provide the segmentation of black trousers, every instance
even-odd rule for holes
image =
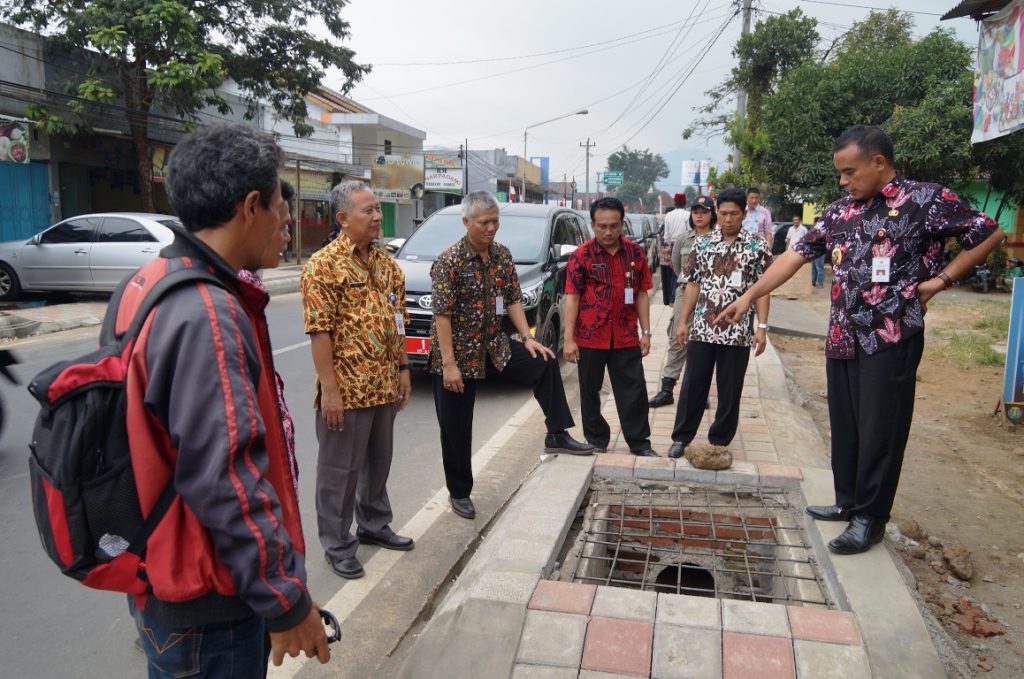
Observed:
[[[637,451],[650,448],[650,429],[648,418],[649,413],[641,351],[639,346],[604,350],[579,347],[578,371],[580,387],[582,424],[585,437],[592,444],[599,447],[607,447],[610,440],[610,426],[601,413],[600,394],[606,369],[610,378],[614,400],[619,418],[621,430],[631,451]]]
[[[677,284],[677,276],[671,266],[665,266],[660,266],[662,281],[661,280],[663,300],[664,305],[669,306],[673,305],[675,300]]]
[[[691,340],[687,345],[686,362],[671,440],[688,445],[694,439],[703,417],[714,371],[718,393],[718,403],[714,421],[709,429],[708,438],[712,445],[729,446],[737,431],[742,390],[750,353],[750,347],[729,346]]]
[[[909,339],[870,357],[858,347],[854,359],[826,359],[826,370],[832,443],[831,454],[837,504],[872,517],[882,522],[888,521],[896,492],[913,415],[917,370],[923,351],[923,331]]]
[[[472,457],[472,428],[477,382],[481,380],[464,378],[464,391],[459,393],[444,389],[442,376],[434,374],[433,379],[433,392],[436,412],[440,430],[442,457],[447,487],[451,496],[457,499],[468,498],[473,488]],[[566,400],[558,359],[532,358],[521,342],[510,341],[511,358],[501,373],[502,378],[531,386],[544,414],[547,431],[554,434],[570,428],[575,424]]]

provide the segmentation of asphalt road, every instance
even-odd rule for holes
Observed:
[[[91,590],[61,575],[42,550],[32,517],[27,469],[28,443],[37,407],[23,386],[28,379],[54,362],[85,353],[95,346],[98,329],[83,329],[10,344],[23,363],[13,368],[23,385],[0,384],[5,417],[4,431],[0,435],[0,596],[4,612],[0,619],[0,675],[11,677],[50,677],[143,676],[143,659],[133,646],[135,632],[123,595]],[[311,401],[313,374],[308,344],[303,332],[299,296],[292,294],[272,298],[268,312],[277,365],[286,385],[286,398],[296,423],[296,438],[300,469],[300,502],[308,552],[309,587],[315,599],[327,602],[343,583],[326,568],[316,536],[313,497],[316,451]],[[396,444],[389,488],[397,528],[414,515],[443,484],[436,419],[427,375],[414,373],[412,402],[396,421]],[[474,451],[532,396],[528,389],[490,380],[478,389],[474,430]]]

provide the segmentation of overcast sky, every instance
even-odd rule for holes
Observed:
[[[517,0],[499,3],[486,0],[353,0],[343,13],[352,26],[351,47],[360,63],[373,64],[373,71],[349,93],[368,108],[428,132],[426,146],[457,146],[468,137],[470,148],[505,148],[509,153],[522,154],[524,128],[585,108],[589,115],[575,115],[528,129],[528,156],[550,155],[551,180],[560,180],[563,173],[584,183],[584,141],[596,142],[591,161],[591,176],[604,167],[607,155],[626,144],[674,157],[699,155],[723,161],[727,150],[721,140],[683,140],[680,132],[696,118],[694,107],[706,103],[704,92],[724,80],[733,64],[731,51],[742,29],[739,15],[731,19],[732,0]],[[894,7],[914,13],[916,35],[923,35],[940,25],[954,30],[958,38],[975,46],[978,29],[969,18],[939,22],[939,16],[958,4],[958,0],[859,0],[829,2],[806,0],[755,0],[755,21],[798,7],[818,20],[822,41],[829,43],[874,8]],[[326,82],[335,89],[341,84],[337,77]]]

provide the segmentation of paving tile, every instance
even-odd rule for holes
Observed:
[[[861,641],[853,616],[849,612],[805,607],[789,606],[788,610],[791,629],[794,638],[806,640],[828,642],[851,645],[860,645]]]
[[[758,441],[750,440],[744,442],[744,449],[753,452],[775,452],[775,447],[773,441]]]
[[[591,611],[592,615],[613,618],[620,618],[650,622],[654,622],[657,604],[657,594],[653,592],[606,586],[598,586]]]
[[[748,451],[744,451],[747,461],[758,463],[778,463],[780,457],[774,452]]]
[[[650,674],[653,637],[653,623],[602,617],[592,617],[588,626],[582,660],[581,669],[626,674],[646,677]]]
[[[658,595],[656,621],[657,625],[666,624],[682,625],[694,627],[721,629],[721,622],[720,601],[716,598],[664,593]]]
[[[748,431],[741,434],[744,440],[749,441],[754,441],[771,442],[774,440],[771,434],[766,431]]]
[[[633,471],[634,478],[638,478],[658,480],[670,480],[674,479],[676,466],[675,460],[665,457],[640,457],[636,459]]]
[[[664,624],[657,624],[655,630],[651,674],[652,679],[699,679],[722,677],[722,634],[720,630],[700,629]]]
[[[589,670],[580,670],[579,675],[579,679],[622,679],[623,675],[618,673],[612,673]]]
[[[801,679],[870,679],[872,675],[867,657],[863,647],[801,640],[795,640],[794,645],[797,675]]]
[[[710,470],[696,469],[690,462],[684,458],[679,458],[676,462],[676,468],[675,479],[679,481],[687,481],[707,483],[714,483],[716,479],[716,471]]]
[[[634,463],[637,458],[629,453],[623,454],[619,452],[611,452],[600,455],[595,461],[593,474],[607,478],[632,478]]]
[[[731,632],[723,632],[723,679],[796,679],[793,647],[791,640],[785,638],[742,634]]]
[[[516,664],[513,668],[512,679],[577,679],[578,673],[578,669],[574,668]]]
[[[583,615],[575,615],[545,611],[528,610],[517,654],[517,662],[528,664],[536,664],[578,668],[580,663],[587,626],[587,617]]]
[[[803,477],[802,473],[797,466],[768,463],[758,463],[758,469],[761,479],[762,484],[766,485],[786,487],[789,488],[798,486]]]
[[[745,461],[737,460],[737,451],[733,450],[733,456],[734,460],[730,468],[716,471],[716,482],[722,484],[738,484],[743,483],[752,484],[756,484],[758,480],[758,467],[753,463]]]
[[[551,611],[586,615],[590,613],[592,603],[597,589],[596,585],[578,583],[560,582],[545,580],[540,580],[529,603],[530,609]]]
[[[749,601],[725,599],[722,603],[723,629],[730,632],[744,633],[782,637],[790,638],[790,631],[786,607],[778,604],[761,603]]]

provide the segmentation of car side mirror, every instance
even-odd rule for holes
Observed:
[[[577,247],[576,245],[568,244],[562,244],[559,246],[557,260],[559,262],[567,262]]]
[[[37,245],[40,243],[41,235],[39,234],[34,234],[30,239],[28,243],[28,244],[33,245]]]

